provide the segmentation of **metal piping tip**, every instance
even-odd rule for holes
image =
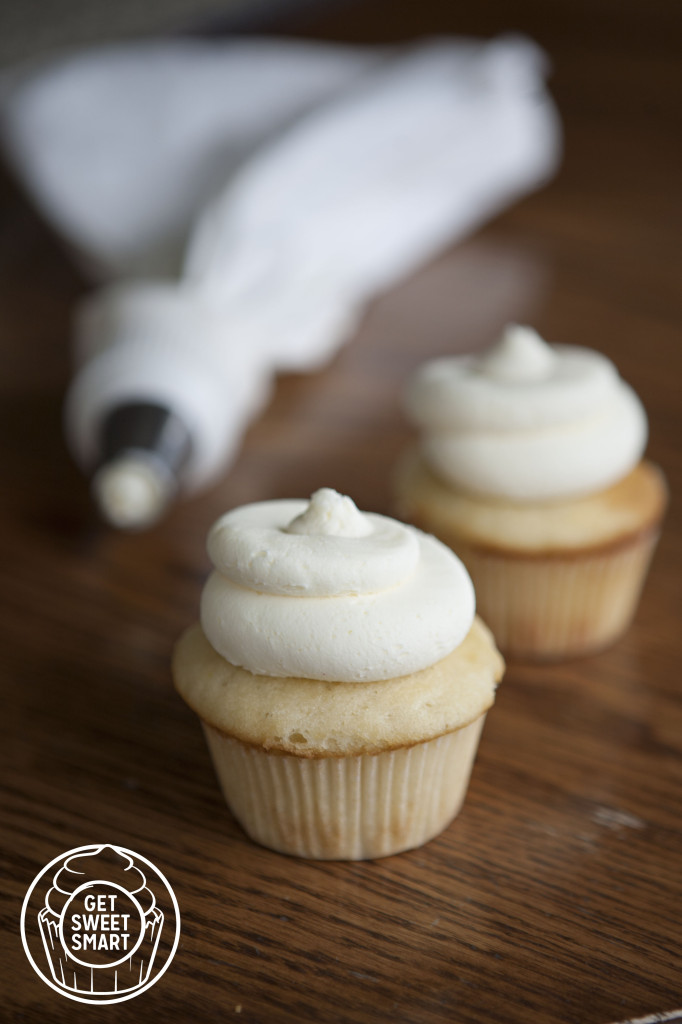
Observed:
[[[178,490],[178,479],[190,453],[191,441],[184,424],[169,410],[152,403],[136,402],[114,408],[104,421],[102,429],[102,460],[92,480],[92,491],[102,517],[114,528],[129,530],[143,530],[160,519]]]

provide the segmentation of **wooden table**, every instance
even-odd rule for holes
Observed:
[[[229,475],[210,493],[177,506],[160,526],[140,536],[114,533],[98,524],[84,482],[63,448],[59,411],[68,376],[68,318],[85,286],[56,242],[8,180],[1,189],[0,284],[2,506],[0,512],[3,876],[0,1019],[11,1021],[184,1021],[471,1022],[608,1024],[682,1006],[680,959],[682,896],[682,686],[679,672],[681,547],[679,170],[682,148],[673,128],[680,71],[670,36],[678,18],[671,6],[586,10],[522,7],[512,23],[503,5],[459,17],[428,3],[391,21],[386,3],[328,14],[322,29],[340,38],[383,39],[436,30],[493,31],[514,26],[535,34],[555,60],[552,86],[564,119],[566,155],[557,179],[371,306],[357,335],[328,369],[314,376],[281,379],[266,414],[253,426]],[[235,504],[271,497],[305,496],[323,484],[350,493],[363,509],[388,510],[390,466],[411,435],[400,413],[400,388],[425,356],[488,343],[507,319],[530,322],[549,338],[593,346],[612,357],[649,409],[651,457],[666,469],[673,502],[635,624],[618,646],[598,656],[549,667],[510,666],[485,730],[465,809],[451,828],[423,849],[374,863],[307,863],[253,845],[232,820],[221,799],[197,720],[172,690],[168,661],[175,637],[195,616],[208,565],[203,538],[214,517]],[[21,901],[35,873],[64,850],[101,841],[128,847],[156,862],[175,888],[182,916],[181,944],[170,970],[148,993],[114,1008],[81,1006],[54,994],[32,971],[17,936]]]

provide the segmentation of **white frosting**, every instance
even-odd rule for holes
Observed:
[[[647,440],[647,417],[639,400],[606,357],[588,348],[546,344],[535,331],[525,327],[509,326],[495,348],[484,354],[443,358],[425,364],[415,376],[407,396],[408,413],[423,432],[423,455],[437,474],[447,482],[472,493],[521,501],[550,500],[597,492],[622,479],[641,459]]]
[[[350,682],[388,679],[421,670],[446,656],[464,639],[473,622],[475,603],[472,584],[461,562],[443,544],[415,529],[380,515],[359,512],[351,500],[324,488],[309,499],[273,501],[240,507],[219,519],[209,534],[208,549],[215,568],[203,591],[201,609],[201,624],[212,646],[231,663],[257,674]]]
[[[143,451],[138,453],[127,453],[101,467],[93,478],[92,487],[97,503],[104,517],[111,525],[123,529],[141,529],[154,523],[163,512],[173,492],[173,481],[170,473],[161,463]]]

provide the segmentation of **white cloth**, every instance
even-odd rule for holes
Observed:
[[[349,334],[367,300],[553,174],[559,158],[559,119],[544,87],[545,57],[533,43],[518,36],[485,43],[462,39],[437,39],[402,48],[368,49],[289,41],[167,42],[110,48],[69,58],[0,90],[0,137],[8,157],[38,205],[99,276],[119,281],[117,287],[102,289],[93,300],[107,311],[108,337],[92,336],[104,321],[91,310],[81,321],[81,358],[117,342],[116,311],[130,334],[130,294],[139,296],[147,277],[164,275],[169,302],[162,323],[182,306],[182,322],[197,318],[192,340],[200,354],[201,323],[211,324],[210,336],[223,338],[222,367],[238,359],[243,378],[245,353],[255,381],[277,369],[309,369],[321,364]],[[180,273],[171,278],[167,270],[178,251],[185,252]],[[152,283],[155,304],[161,301],[158,283]],[[244,430],[245,422],[233,422],[230,431]],[[253,414],[253,404],[245,403],[244,418]],[[148,317],[144,331],[155,331]]]
[[[485,219],[515,196],[541,183],[555,169],[558,153],[558,122],[544,88],[545,57],[530,41],[515,36],[485,44],[469,40],[436,41],[401,50],[368,49],[280,40],[144,43],[95,50],[66,59],[0,88],[0,137],[8,157],[36,201],[65,237],[106,275],[128,275],[142,267],[153,272],[166,266],[168,244],[182,242],[199,210],[228,182],[223,202],[229,202],[235,175],[243,186],[252,168],[260,170],[281,152],[281,135],[294,128],[293,142],[311,147],[300,153],[300,163],[316,158],[310,173],[322,173],[336,189],[359,187],[357,199],[381,201],[384,215],[391,200],[381,182],[348,181],[340,178],[347,163],[383,150],[386,160],[421,161],[436,175],[442,160],[441,187],[450,191],[449,206],[459,209],[455,223],[450,215],[438,243]],[[292,195],[293,182],[281,181],[291,219],[311,216],[307,195]],[[387,184],[396,200],[402,199],[394,174]],[[470,195],[476,179],[486,191],[486,195]],[[335,152],[323,146],[336,138]],[[282,172],[272,164],[273,180]]]

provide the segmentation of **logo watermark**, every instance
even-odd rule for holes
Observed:
[[[25,952],[33,968],[46,984],[65,997],[81,1002],[103,1004],[122,1002],[140,995],[154,984],[169,967],[177,948],[180,935],[180,914],[175,894],[164,875],[145,857],[122,847],[110,845],[91,845],[70,850],[51,861],[35,878],[26,895],[21,913],[21,936]]]

